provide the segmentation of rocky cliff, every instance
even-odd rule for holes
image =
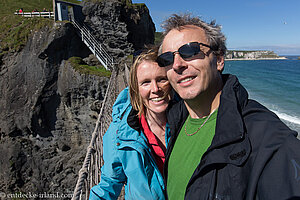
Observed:
[[[102,100],[104,96],[109,78],[92,75],[81,74],[72,67],[68,59],[75,56],[87,59],[91,53],[76,34],[72,24],[64,22],[58,22],[52,27],[45,27],[41,30],[33,33],[22,51],[4,55],[0,67],[0,169],[0,191],[7,194],[18,192],[25,194],[29,192],[34,193],[49,193],[72,194],[77,180],[78,171],[81,167],[94,127]],[[92,28],[95,28],[95,33],[99,32],[98,39],[106,45],[113,56],[121,61],[137,48],[141,47],[146,43],[153,43],[155,27],[147,10],[143,5],[140,9],[126,7],[122,2],[114,1],[103,1],[103,3],[85,3],[84,8],[86,16],[86,20]],[[136,31],[141,32],[140,36]]]
[[[85,1],[83,4],[83,13],[86,17],[84,22],[89,25],[93,31],[93,33],[99,41],[105,45],[110,55],[114,56],[120,63],[130,54],[139,49],[144,47],[145,44],[154,44],[155,35],[155,26],[149,14],[149,11],[145,4],[132,4],[131,1],[126,1],[122,0],[118,1],[101,1],[94,3],[91,1]]]
[[[97,106],[103,97],[108,79],[95,76],[82,75],[74,70],[66,60],[73,56],[88,56],[90,53],[77,36],[71,24],[58,23],[53,28],[46,27],[42,30],[34,33],[22,51],[13,55],[8,55],[3,59],[4,63],[1,67],[0,123],[1,131],[0,151],[1,167],[0,175],[1,179],[1,191],[13,192],[19,191],[44,192],[42,191],[71,193],[81,162],[84,157],[84,150],[87,145],[97,117]]]

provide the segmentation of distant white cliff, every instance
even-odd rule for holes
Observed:
[[[272,59],[286,59],[285,57],[281,57],[272,51],[252,51],[234,50],[227,50],[225,58],[227,60],[255,60]]]

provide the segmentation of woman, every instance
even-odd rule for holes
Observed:
[[[130,70],[130,79],[129,88],[124,89],[119,95],[114,105],[112,114],[113,120],[103,138],[104,164],[102,168],[101,179],[100,183],[92,188],[90,192],[90,199],[117,199],[124,184],[125,184],[125,199],[165,199],[164,193],[165,189],[162,174],[165,153],[169,130],[166,120],[166,109],[170,100],[170,94],[171,88],[167,79],[165,70],[159,67],[156,61],[157,54],[155,50],[151,50],[138,56]]]

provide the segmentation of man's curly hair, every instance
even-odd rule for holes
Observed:
[[[186,13],[184,14],[174,14],[172,15],[167,19],[163,22],[162,27],[164,29],[163,36],[165,37],[172,29],[181,30],[187,25],[193,25],[202,28],[205,32],[206,35],[208,39],[209,44],[212,48],[214,51],[216,55],[221,55],[221,56],[225,55],[226,51],[226,39],[225,35],[221,32],[221,26],[216,24],[215,20],[214,20],[209,23],[207,23],[201,20],[200,17],[194,17],[190,15],[192,14]]]

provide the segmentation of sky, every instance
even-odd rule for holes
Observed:
[[[300,0],[213,0],[141,0],[132,0],[133,3],[145,3],[148,8],[153,21],[156,27],[156,31],[161,32],[162,30],[160,26],[165,19],[172,14],[184,13],[188,12],[195,16],[200,16],[202,20],[209,22],[216,19],[216,23],[222,26],[222,31],[227,38],[227,48],[239,50],[271,50],[280,55],[300,55]]]

